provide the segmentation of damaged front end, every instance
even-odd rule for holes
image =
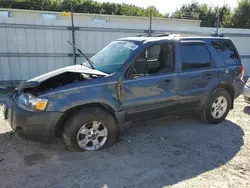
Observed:
[[[4,102],[4,116],[6,120],[8,115],[8,110],[12,105],[16,101],[19,107],[29,111],[44,111],[47,105],[47,99],[39,98],[39,96],[48,92],[51,90],[67,85],[79,82],[87,81],[88,80],[100,78],[108,76],[109,75],[100,71],[91,69],[86,67],[82,65],[73,65],[75,66],[70,66],[59,69],[39,76],[29,80],[21,82],[17,88],[9,95],[9,99]]]
[[[73,66],[65,67],[42,75],[34,78],[30,80],[22,82],[19,85],[16,89],[19,92],[28,92],[33,94],[34,95],[39,95],[53,89],[66,85],[77,82],[85,81],[97,78],[99,78],[107,76],[108,74],[101,72],[97,70],[90,69],[82,65],[75,65]]]

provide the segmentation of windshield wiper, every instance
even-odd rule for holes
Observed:
[[[92,61],[79,49],[74,45],[70,42],[68,41],[67,41],[70,45],[74,47],[79,53],[83,55],[88,62],[89,64],[92,68],[93,69],[95,70],[95,68]]]

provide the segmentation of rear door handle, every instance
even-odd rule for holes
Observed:
[[[206,79],[208,79],[212,77],[212,74],[208,73],[209,74],[205,74],[204,77]]]

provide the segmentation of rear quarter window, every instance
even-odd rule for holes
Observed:
[[[222,40],[220,41],[212,41],[212,45],[216,51],[219,55],[223,63],[222,65],[235,65],[240,64],[240,59],[236,50],[231,41],[226,40]]]

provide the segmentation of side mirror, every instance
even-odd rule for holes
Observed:
[[[145,53],[145,57],[147,60],[148,56],[148,50],[146,50]]]

